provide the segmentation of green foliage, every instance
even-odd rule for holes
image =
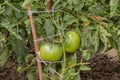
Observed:
[[[34,72],[28,71],[27,76],[28,76],[28,80],[37,80],[37,76],[36,78],[37,74]],[[34,74],[33,75],[33,73],[34,73]]]
[[[21,40],[22,38],[18,35],[15,33],[16,32],[12,30],[12,27],[14,26],[10,26],[10,24],[5,23],[1,23],[1,26],[8,30],[10,34],[14,35],[15,37]]]
[[[27,46],[24,40],[26,40],[25,37],[26,39],[29,34],[27,34],[28,29],[27,31],[26,29],[28,28],[24,27],[26,25],[21,23],[23,23],[26,18],[27,21],[27,17],[26,15],[22,9],[21,8],[21,3],[13,3],[9,1],[4,1],[4,2],[0,4],[1,7],[0,8],[2,11],[0,15],[0,31],[5,34],[5,37],[4,37],[6,41],[0,41],[2,42],[7,45],[3,45],[3,47],[7,46],[10,47],[11,51],[12,49],[15,54],[16,58],[17,61],[18,59],[18,62],[24,61],[24,59],[23,59],[25,54],[27,53]],[[26,17],[24,17],[25,15]]]
[[[24,62],[24,57],[27,52],[27,47],[24,42],[12,36],[9,38],[9,42],[12,47],[12,49],[13,49],[16,56],[18,62]]]
[[[74,16],[70,15],[65,15],[64,18],[63,18],[66,23],[66,24],[70,25],[76,21],[76,18]]]
[[[91,68],[87,66],[82,65],[81,67],[80,65],[80,70],[91,70]]]
[[[118,1],[120,0],[110,0],[110,17],[114,16],[116,11],[117,11]]]
[[[7,61],[9,57],[9,48],[8,47],[4,48],[5,49],[1,52],[0,57],[0,68],[1,66],[2,68],[3,64],[4,66]]]
[[[44,24],[44,28],[47,36],[51,36],[54,35],[55,31],[55,29],[51,21],[52,20],[46,19],[45,23]]]
[[[27,8],[28,5],[33,4],[31,3],[35,0],[24,0],[23,5],[22,3],[22,8]]]

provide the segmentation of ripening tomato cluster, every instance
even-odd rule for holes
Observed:
[[[64,38],[65,41],[63,43],[64,48],[63,48],[58,44],[48,43],[49,42],[43,43],[40,47],[40,55],[43,60],[48,61],[56,61],[61,59],[59,58],[61,58],[63,53],[63,49],[65,50],[65,52],[69,53],[73,53],[74,52],[79,48],[80,42],[80,37],[76,32],[72,31],[69,31],[65,33]]]

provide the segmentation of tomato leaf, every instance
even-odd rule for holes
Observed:
[[[26,54],[25,57],[25,62],[28,62],[26,63],[30,62],[31,59],[35,59],[34,58],[33,54]]]
[[[64,73],[64,78],[65,80],[69,80],[73,78],[75,73],[75,68],[71,68]]]
[[[49,69],[50,71],[50,66],[49,65],[45,66],[45,67],[43,71],[46,73],[48,73]]]
[[[110,17],[113,17],[117,9],[118,3],[119,0],[110,0],[110,5],[109,3],[110,7]]]
[[[107,43],[109,42],[108,37],[112,36],[111,35],[103,26],[99,26],[100,30],[100,38],[103,43],[104,43],[105,47],[106,50],[107,48]]]
[[[79,4],[74,5],[74,7],[75,11],[79,11],[80,10],[84,7],[84,3],[82,2]]]
[[[73,78],[73,80],[81,80],[80,75],[78,72]]]
[[[83,65],[81,65],[80,68],[80,70],[91,70],[91,68],[87,66]]]
[[[28,76],[28,80],[36,80],[35,75],[32,73],[34,72],[28,71],[27,76]]]
[[[65,15],[64,18],[64,22],[65,20],[66,24],[70,25],[75,22],[76,22],[76,18],[72,15]]]
[[[9,44],[10,43],[12,47],[11,47],[13,50],[15,54],[16,58],[18,62],[24,62],[24,58],[26,53],[28,53],[26,43],[25,45],[24,41],[20,40],[19,39],[14,37],[15,36],[10,36],[9,40]]]
[[[75,65],[77,60],[76,59],[77,57],[75,52],[74,54],[69,57],[67,62],[67,66]]]
[[[85,60],[89,60],[91,56],[91,51],[87,50],[83,50],[82,53],[83,51],[83,57]]]
[[[88,21],[88,20],[87,16],[83,15],[79,18],[81,18],[81,21],[85,22],[83,21]]]
[[[54,35],[55,31],[55,29],[51,21],[52,20],[46,19],[45,23],[44,24],[44,28],[47,36],[51,36]]]
[[[80,36],[81,36],[81,32],[79,28],[77,27],[76,26],[75,30],[79,35]]]
[[[20,13],[20,10],[15,7],[10,3],[7,1],[5,1],[6,6],[7,5],[16,11]],[[11,12],[11,9],[10,10]]]
[[[2,52],[0,55],[0,66],[2,67],[7,61],[9,57],[9,48],[7,46]]]
[[[116,41],[118,50],[120,53],[120,44],[119,40],[120,42],[120,37],[119,37],[114,41]]]
[[[23,39],[17,34],[16,33],[16,32],[12,30],[13,25],[5,23],[1,23],[0,25],[6,29],[13,35],[17,38],[21,40]]]
[[[94,26],[88,26],[83,28],[81,32],[82,32],[81,37],[81,46],[84,50],[87,49],[93,51],[94,53],[98,50],[99,44],[99,26],[98,28],[95,24]]]
[[[27,8],[28,5],[33,4],[31,3],[35,0],[24,0],[23,5],[22,3],[22,8],[25,8],[23,9]]]
[[[80,2],[80,0],[73,0],[73,4],[79,4]]]
[[[117,33],[118,37],[120,34],[120,29]]]

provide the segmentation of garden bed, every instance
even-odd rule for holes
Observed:
[[[11,58],[9,58],[9,61],[1,68],[0,66],[0,80],[28,80],[27,77],[26,72],[25,72],[21,74],[18,73],[17,70],[18,65],[17,62],[16,62]]]
[[[112,59],[102,55],[96,55],[95,57],[90,60],[90,64],[91,63],[89,66],[93,69],[90,71],[82,71],[80,72],[81,78],[81,80],[120,80],[120,62],[118,61],[112,61],[110,60]],[[27,76],[25,72],[21,74],[20,74],[16,71],[17,69],[17,64],[14,60],[10,59],[9,58],[9,62],[7,62],[7,63],[4,67],[0,68],[0,80],[27,80]]]
[[[120,80],[120,62],[118,61],[113,60],[115,61],[111,60],[114,58],[109,58],[106,56],[100,55],[98,55],[96,56],[90,60],[90,63],[92,64],[88,65],[93,69],[90,71],[84,71],[80,72],[81,78],[83,80]]]

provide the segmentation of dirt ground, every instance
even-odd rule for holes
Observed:
[[[107,57],[100,54],[101,55],[96,55],[95,57],[90,60],[91,65],[90,63],[89,67],[90,66],[92,70],[90,71],[82,71],[80,72],[81,80],[120,80],[120,62]],[[26,73],[19,74],[16,70],[17,70],[17,63],[13,60],[10,59],[9,61],[4,67],[0,68],[0,80],[27,80],[27,76]]]
[[[100,55],[98,55],[96,56],[90,60],[90,64],[91,63],[89,66],[93,69],[90,71],[84,71],[80,72],[81,78],[83,80],[120,80],[120,62],[119,61],[115,61],[111,60],[112,59],[107,57],[107,56]]]
[[[9,62],[7,62],[5,66],[1,67],[0,68],[0,80],[27,80],[27,76],[26,73],[19,74],[16,70],[17,70],[17,63],[14,61],[10,59],[9,58]]]

